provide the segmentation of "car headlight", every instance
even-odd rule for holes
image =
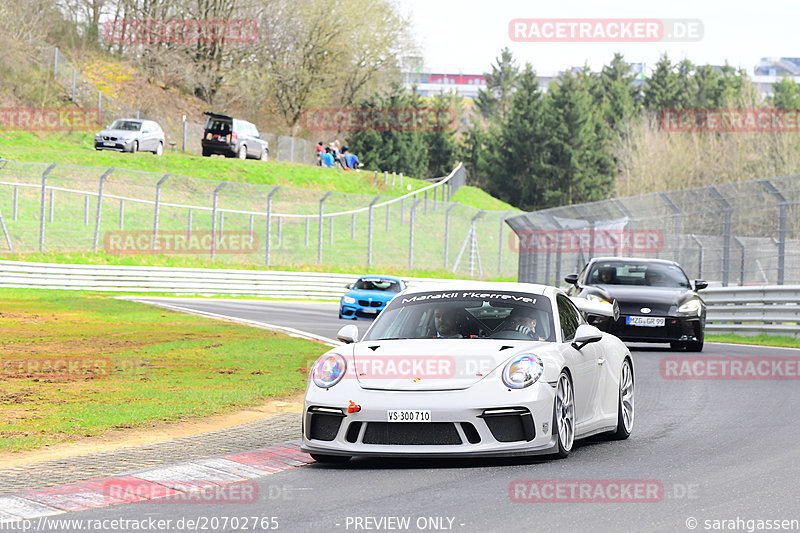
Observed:
[[[332,387],[340,381],[345,374],[347,365],[345,360],[341,355],[334,353],[322,355],[315,363],[312,369],[312,378],[315,384],[319,387],[327,389]]]
[[[586,297],[587,300],[595,302],[610,304],[612,304],[613,303],[605,299],[600,296],[593,294],[588,294]]]
[[[678,307],[677,311],[682,314],[691,315],[696,315],[700,316],[701,312],[701,302],[697,299],[691,299]]]
[[[356,299],[352,297],[346,296],[343,297],[343,302],[347,304],[352,304],[356,303]]]
[[[502,379],[505,385],[513,389],[520,389],[531,385],[537,381],[542,374],[544,369],[543,364],[540,358],[533,354],[522,354],[515,357],[506,364],[502,374]]]

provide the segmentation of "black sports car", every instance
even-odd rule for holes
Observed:
[[[673,350],[701,351],[703,347],[706,316],[706,304],[697,292],[708,285],[706,281],[698,279],[690,282],[680,265],[671,261],[651,259],[612,258],[592,258],[579,274],[570,274],[564,278],[571,286],[567,291],[570,295],[586,298],[594,301],[617,302],[619,307],[619,318],[591,317],[596,326],[627,342],[669,342]]]

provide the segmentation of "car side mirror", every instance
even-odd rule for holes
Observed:
[[[588,344],[600,341],[603,335],[601,331],[597,327],[587,324],[580,324],[577,329],[572,343],[571,344],[575,349],[579,350]]]
[[[569,274],[563,279],[568,283],[577,286],[578,282],[578,274]]]
[[[708,287],[708,282],[704,280],[700,279],[695,279],[694,282],[695,291],[698,291],[704,289]]]
[[[356,325],[351,324],[342,327],[337,333],[337,339],[342,342],[346,344],[358,342],[358,329]]]
[[[350,284],[346,284],[345,287],[348,289],[352,289],[353,285],[352,283],[348,283]]]

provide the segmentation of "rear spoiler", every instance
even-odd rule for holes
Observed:
[[[593,301],[584,298],[574,297],[570,297],[570,299],[582,313],[586,319],[590,315],[608,317],[612,317],[616,321],[619,317],[619,306],[616,300],[611,304]]]

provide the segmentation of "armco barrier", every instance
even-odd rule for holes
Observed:
[[[753,335],[764,334],[800,337],[800,285],[777,285],[773,286],[720,287],[706,289],[701,293],[707,304],[707,320],[706,331],[711,334],[722,334]]]
[[[62,264],[8,261],[0,261],[0,287],[135,292],[210,295],[247,295],[278,298],[297,298],[321,300],[338,300],[346,291],[346,285],[358,279],[358,275],[346,274],[249,270],[97,265]],[[410,283],[434,282],[439,283],[447,280],[420,278],[404,278]]]

